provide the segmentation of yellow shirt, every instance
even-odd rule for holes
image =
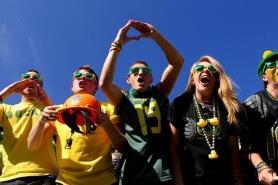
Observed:
[[[51,174],[56,174],[56,160],[53,146],[50,140],[46,147],[42,147],[34,152],[29,152],[27,145],[27,139],[32,127],[36,124],[41,112],[43,106],[35,102],[22,102],[15,105],[0,104],[0,126],[3,127],[4,133],[2,154],[3,156],[3,163],[4,165],[0,179],[0,181],[5,181],[21,177],[32,176],[41,176]]]
[[[111,144],[109,139],[102,127],[98,126],[96,130],[93,133],[85,135],[74,132],[72,136],[72,142],[71,149],[65,149],[66,144],[66,140],[71,137],[71,129],[65,124],[56,121],[55,124],[57,132],[57,144],[56,142],[57,159],[59,170],[59,174],[57,180],[57,182],[67,185],[110,185],[116,182],[114,170],[111,157]],[[115,113],[115,108],[111,105],[102,103],[101,106],[102,112],[105,112],[110,118],[113,123],[117,122],[119,118]]]

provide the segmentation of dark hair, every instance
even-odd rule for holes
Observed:
[[[74,71],[74,73],[79,71],[83,69],[84,70],[88,71],[90,73],[94,74],[96,78],[96,85],[98,85],[98,80],[99,82],[98,76],[94,70],[88,65],[85,65],[81,66]]]
[[[26,72],[34,72],[38,74],[39,76],[40,74],[37,70],[33,69],[30,69]]]
[[[142,64],[146,66],[147,67],[149,67],[147,63],[143,61],[139,60],[140,61],[135,61],[132,65],[132,66],[136,64]]]

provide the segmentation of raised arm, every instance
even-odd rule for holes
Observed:
[[[114,148],[121,152],[123,152],[126,141],[125,137],[122,133],[120,120],[119,118],[117,119],[110,120],[110,119],[107,114],[100,112],[97,116],[97,124],[101,126],[104,129],[110,140],[110,141]],[[112,122],[113,120],[113,124]]]
[[[166,98],[169,95],[174,85],[182,66],[184,62],[182,57],[174,47],[159,33],[157,29],[156,29],[151,25],[150,24],[137,21],[133,21],[132,23],[133,27],[139,31],[142,35],[139,37],[148,37],[155,41],[160,47],[163,51],[167,59],[168,63],[168,65],[164,71],[162,75],[159,87]]]
[[[34,80],[26,79],[28,80],[21,80],[13,83],[3,89],[0,93],[1,99],[4,100],[6,99],[13,94],[20,94],[24,96],[26,97],[24,98],[32,99],[42,103],[43,105],[48,106],[52,104],[51,100],[50,99],[47,95],[45,91],[43,89],[40,84],[39,84]],[[34,86],[32,87],[36,88],[37,93],[32,95],[24,93],[24,89],[29,86]]]
[[[33,128],[32,129],[29,135],[27,140],[28,142],[28,148],[30,151],[34,151],[38,149],[45,144],[51,139],[55,132],[55,127],[51,125],[51,121],[53,125],[53,123],[56,119],[56,112],[55,110],[59,107],[55,105],[54,106],[50,106],[46,107],[45,108],[41,114],[40,118]]]
[[[23,91],[27,86],[32,85],[36,85],[36,82],[33,80],[21,80],[16,82],[15,82],[11,84],[6,87],[0,92],[0,97],[1,95],[2,100],[4,100],[11,96],[13,94],[20,94],[24,95]]]
[[[130,29],[132,25],[132,21],[131,20],[126,23],[126,25],[119,30],[117,35],[115,39],[112,43],[105,61],[103,67],[100,77],[99,84],[100,88],[102,89],[104,93],[110,101],[114,106],[118,106],[122,97],[123,97],[123,94],[120,88],[115,84],[113,82],[114,75],[116,63],[118,56],[124,44],[131,40],[138,39],[135,37],[128,37],[127,34],[128,30]]]

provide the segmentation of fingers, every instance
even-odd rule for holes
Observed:
[[[127,38],[127,34],[128,30],[132,27],[132,21],[130,20],[125,24],[126,25],[122,27],[118,32],[116,37],[114,41],[120,44],[121,45],[122,45],[128,41],[129,40],[125,38]]]
[[[52,104],[51,100],[49,98],[44,90],[39,83],[36,83],[36,87],[38,95],[37,95],[36,99],[41,102],[45,105],[48,106]]]
[[[56,110],[59,106],[55,105],[53,106],[49,106],[45,107],[41,114],[41,120],[45,122],[50,121],[55,121],[57,118],[57,114],[58,114]]]
[[[141,38],[151,37],[153,33],[155,30],[155,28],[151,25],[147,23],[141,22],[134,20],[129,20],[118,32],[116,37],[114,41],[115,42],[122,46],[123,45],[128,42],[134,40],[138,40]],[[140,32],[141,35],[135,36],[128,36],[127,34],[129,30],[132,27],[136,29],[136,30]]]
[[[26,79],[28,80],[21,80],[14,83],[13,84],[13,90],[15,93],[19,93],[22,94],[24,89],[29,86],[35,86],[36,84],[37,83],[33,80]]]
[[[260,182],[267,185],[271,185],[274,181],[273,176],[274,175],[273,170],[269,168],[267,168],[263,169],[259,174],[258,177]]]
[[[132,24],[133,27],[141,33],[145,34],[146,33],[152,33],[154,29],[155,28],[151,25],[150,24],[137,21],[133,21]]]

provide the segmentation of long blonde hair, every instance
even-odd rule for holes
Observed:
[[[209,56],[202,56],[197,62],[193,64],[190,71],[190,75],[188,81],[187,86],[185,90],[186,93],[194,93],[195,89],[194,81],[193,78],[194,72],[194,68],[198,63],[202,62],[206,62],[210,63],[219,71],[218,78],[218,83],[216,83],[216,86],[215,93],[217,89],[217,92],[219,98],[223,101],[224,105],[227,110],[228,114],[227,119],[230,124],[233,123],[237,124],[239,123],[239,119],[237,115],[237,114],[241,109],[241,105],[236,96],[233,83],[231,79],[228,77],[220,63],[215,59]]]

